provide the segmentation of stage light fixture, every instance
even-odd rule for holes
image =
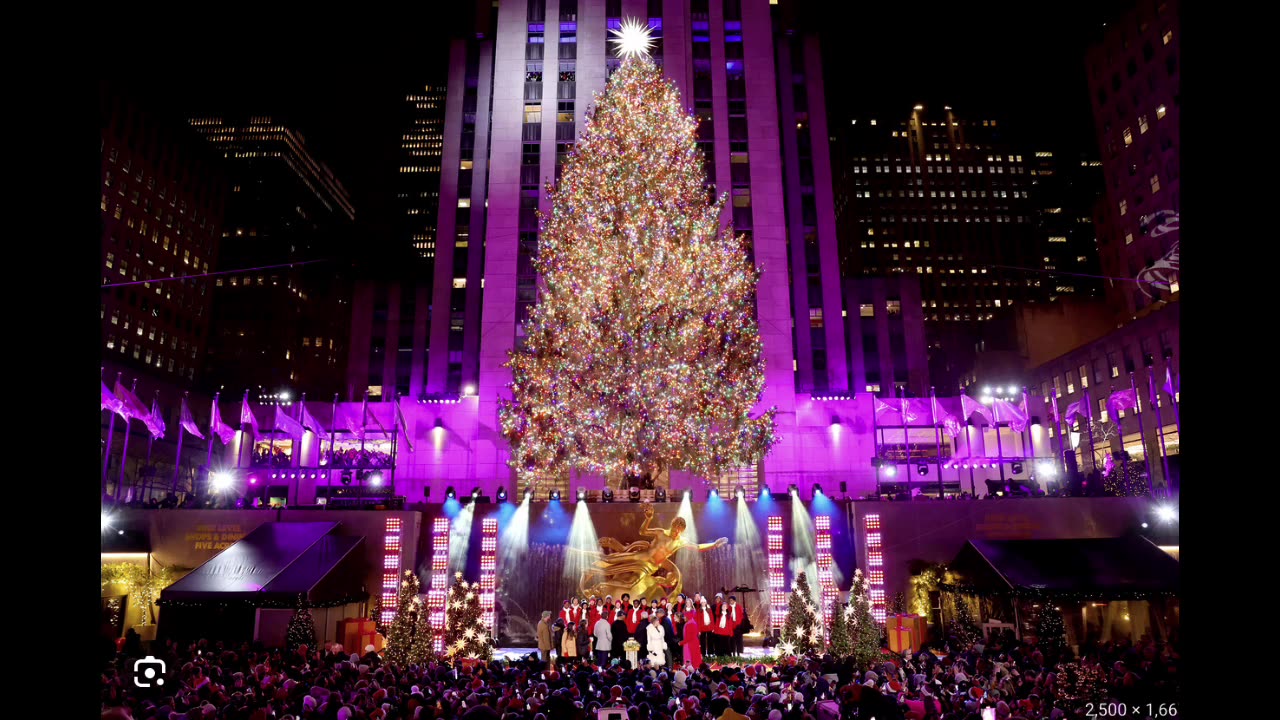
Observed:
[[[636,503],[640,502],[640,490],[638,486],[631,486],[629,489],[629,498],[630,502]]]
[[[716,488],[711,488],[708,493],[708,499],[709,501],[714,498],[718,498],[718,492]]]
[[[840,481],[839,486],[840,492],[843,494],[847,493],[847,483],[844,481]]]
[[[345,486],[349,486],[352,481],[352,476],[350,472],[343,472],[341,476],[341,483]]]
[[[925,463],[917,463],[917,474],[923,476],[928,475],[928,465]]]
[[[257,481],[257,479],[256,475],[250,475],[249,474],[248,479],[250,485],[256,485]]]
[[[553,490],[550,494],[550,501],[555,502],[559,502],[561,498],[561,494],[560,494],[559,490]]]
[[[111,520],[110,515],[105,512],[101,513],[101,530],[105,531],[111,527]]]
[[[740,485],[736,490],[735,496],[737,500],[743,500],[745,497],[745,491]]]
[[[481,493],[480,489],[477,487],[472,490],[471,497],[474,502],[479,498]]]
[[[1019,462],[1011,463],[1011,470],[1014,475],[1022,474],[1024,469],[1023,463]]]
[[[822,488],[821,488],[820,484],[814,484],[813,493],[814,497],[816,497],[823,494]]]
[[[790,484],[788,488],[790,495],[794,496],[798,496],[798,484]]]
[[[665,488],[658,488],[655,492],[655,502],[667,502],[667,492]]]
[[[602,502],[608,503],[612,503],[614,499],[614,491],[610,488],[606,487],[602,492],[601,496],[602,498]]]
[[[497,498],[498,502],[506,502],[508,495],[506,488],[503,486],[498,488],[497,493]]]
[[[368,481],[371,486],[376,487],[381,487],[383,483],[383,476],[379,473],[374,473],[368,477]]]
[[[423,494],[424,500],[429,499],[430,495],[431,489],[429,485],[424,485]]]
[[[534,491],[531,487],[527,487],[524,491],[524,498],[529,500],[532,502],[534,498]]]
[[[763,498],[770,496],[770,491],[767,485],[760,488],[760,497]]]
[[[453,486],[446,487],[446,500],[453,500],[457,498],[457,493]]]
[[[580,487],[577,492],[577,500],[580,502],[584,502],[587,497],[587,491],[585,487]]]
[[[1172,522],[1177,519],[1177,510],[1170,506],[1158,506],[1155,511],[1157,518],[1163,522],[1168,523]]]
[[[1054,478],[1057,474],[1057,468],[1055,463],[1051,462],[1043,462],[1038,464],[1037,471],[1043,478]]]
[[[212,486],[215,491],[221,491],[227,489],[231,486],[233,478],[231,474],[226,472],[215,472],[210,474],[209,479]]]
[[[890,465],[886,465],[883,469],[885,476],[890,477],[895,477],[897,473],[896,466]]]

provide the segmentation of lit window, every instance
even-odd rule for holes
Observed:
[[[1125,244],[1127,245],[1132,244],[1133,240],[1133,235],[1130,231],[1130,233],[1126,233],[1125,238]]]
[[[1126,215],[1128,207],[1127,206],[1127,200],[1119,200],[1119,214],[1122,216]]]
[[[469,170],[473,169],[473,160],[462,160],[460,170]]]
[[[458,207],[463,208],[469,208],[471,205],[470,198],[459,198],[458,203]]]
[[[1161,186],[1160,185],[1158,174],[1151,175],[1150,182],[1151,191],[1153,194],[1159,192]]]
[[[1123,131],[1123,137],[1125,146],[1129,146],[1132,144],[1133,140],[1131,129],[1126,127]]]
[[[1172,41],[1172,34],[1171,30],[1165,30],[1162,36],[1162,44],[1167,45]]]
[[[1166,113],[1166,108],[1164,105],[1160,105],[1156,110],[1157,119],[1161,119],[1165,117]]]
[[[526,104],[524,112],[524,122],[528,124],[535,124],[541,122],[541,105],[535,104]]]
[[[467,282],[466,278],[453,278],[453,289],[462,289],[466,287]]]
[[[1139,117],[1139,128],[1140,134],[1145,134],[1149,128],[1146,114]]]
[[[874,317],[874,306],[868,303],[860,304],[860,317]]]

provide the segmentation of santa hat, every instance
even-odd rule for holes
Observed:
[[[902,692],[902,686],[900,682],[894,680],[889,683],[889,690],[894,693]]]
[[[984,693],[983,689],[977,686],[971,686],[968,692],[969,697],[975,700],[979,700],[983,697]]]

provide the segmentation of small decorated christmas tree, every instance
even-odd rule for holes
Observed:
[[[375,623],[375,630],[385,638],[387,630],[386,625],[383,623],[382,616],[383,609],[381,595],[374,595],[369,612],[369,619]]]
[[[808,584],[806,574],[802,571],[793,583],[787,613],[781,635],[782,642],[778,646],[779,651],[784,654],[804,655],[821,649],[823,644],[822,640],[823,624]]]
[[[1061,660],[1069,660],[1069,651],[1066,639],[1066,631],[1061,612],[1051,604],[1042,604],[1036,623],[1037,646],[1045,656],[1046,662],[1051,664]]]
[[[400,584],[398,611],[393,620],[386,636],[385,660],[389,663],[402,666],[409,664],[414,653],[414,640],[420,625],[420,615],[425,615],[419,596],[420,584],[416,574],[411,570],[406,570]]]
[[[299,594],[295,612],[288,625],[286,639],[286,646],[291,651],[297,650],[299,646],[305,645],[309,648],[314,648],[316,644],[314,621],[308,608],[304,594]]]
[[[829,652],[840,659],[846,657],[852,653],[852,640],[848,625],[848,605],[835,601],[831,610],[831,620],[828,631],[829,647]]]
[[[882,627],[874,618],[867,577],[858,569],[855,573],[850,593],[850,600],[847,611],[847,625],[850,638],[851,654],[858,668],[866,667],[880,657]]]
[[[982,636],[977,623],[970,609],[968,600],[962,596],[954,596],[955,615],[950,628],[950,632],[961,644],[965,648],[974,643]]]
[[[487,661],[492,657],[493,649],[492,639],[486,627],[483,625],[479,583],[469,583],[462,578],[462,572],[456,572],[454,585],[450,588],[446,609],[446,624],[444,640],[444,654],[450,658],[478,659]]]

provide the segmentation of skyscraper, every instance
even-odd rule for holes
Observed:
[[[211,282],[203,280],[170,279],[209,272],[217,263],[229,186],[221,161],[177,118],[169,119],[146,112],[117,87],[103,86],[101,98],[102,128],[102,284],[118,287],[103,289],[101,313],[106,357],[184,387],[201,378],[206,344],[211,325]]]
[[[412,427],[431,428],[432,448],[404,458],[399,477],[506,482],[508,447],[496,431],[498,401],[509,395],[508,353],[522,342],[522,322],[537,299],[537,278],[532,266],[539,235],[537,212],[551,210],[544,184],[556,181],[590,112],[592,98],[621,63],[606,40],[628,17],[647,21],[656,39],[650,54],[680,91],[687,110],[698,118],[698,141],[705,154],[709,196],[728,195],[722,218],[746,236],[753,261],[763,269],[756,300],[767,382],[759,408],[777,407],[780,443],[758,468],[741,468],[744,479],[762,470],[774,488],[812,472],[871,478],[868,443],[832,431],[832,417],[813,396],[829,399],[851,392],[834,216],[823,85],[817,40],[794,24],[793,3],[777,5],[767,0],[514,0],[500,5],[475,2],[475,27],[451,44],[433,283],[429,300],[419,297],[420,288],[357,293],[353,325],[369,327],[367,357],[354,357],[348,376],[353,399],[386,387],[391,377],[417,401],[417,411],[407,409]],[[841,450],[817,460],[802,448],[841,439]],[[390,338],[399,336],[394,370],[389,372]],[[392,317],[412,308],[412,327]],[[414,364],[406,379],[399,372],[404,355]],[[426,355],[421,374],[416,359]]]
[[[1032,201],[1031,158],[1009,139],[998,118],[969,119],[948,106],[938,108],[916,105],[905,119],[869,116],[852,118],[840,128],[838,150],[842,160],[840,187],[841,262],[847,275],[882,276],[913,274],[920,276],[920,299],[926,324],[932,376],[935,386],[954,393],[972,376],[980,339],[992,332],[984,324],[1001,316],[1014,303],[1045,300],[1049,289],[1036,270],[1044,264],[1037,255],[1036,208]]]
[[[409,94],[405,98],[408,120],[401,138],[400,149],[399,180],[396,184],[398,223],[397,232],[402,242],[412,249],[413,256],[426,262],[424,266],[428,272],[435,255],[435,243],[436,217],[439,205],[440,166],[443,150],[443,133],[446,93],[444,85],[428,84]]]
[[[1131,319],[1145,308],[1176,298],[1178,291],[1178,218],[1180,211],[1180,140],[1179,3],[1175,0],[1145,0],[1106,27],[1102,41],[1090,49],[1085,60],[1106,189],[1105,201],[1099,204],[1097,215],[1102,269],[1107,276],[1145,281],[1109,280],[1106,295],[1122,320]]]
[[[1042,285],[1051,301],[1056,298],[1070,296],[1079,299],[1102,299],[1102,285],[1093,210],[1102,191],[1101,163],[1093,156],[1070,156],[1050,150],[1034,151],[1030,171],[1032,178],[1031,196],[1036,209],[1037,266],[1043,269]]]
[[[348,248],[354,211],[345,188],[327,167],[311,155],[301,134],[265,115],[237,122],[217,117],[194,118],[189,123],[225,156],[232,181],[218,271],[238,270],[215,280],[215,312],[206,364],[207,379],[214,389],[269,395],[285,392],[311,392],[321,396],[340,391],[350,317],[350,280]]]

